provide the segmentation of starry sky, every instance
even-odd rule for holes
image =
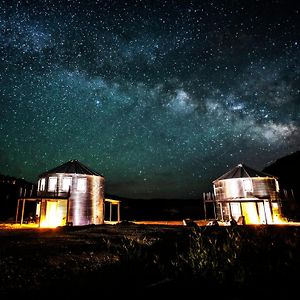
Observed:
[[[300,149],[300,5],[295,1],[183,1],[176,0],[122,1],[10,1],[0,1],[0,173],[36,182],[38,175],[71,159],[77,159],[106,177],[106,192],[122,196],[141,199],[156,198],[196,199],[202,197],[202,192],[212,190],[212,181],[241,162],[259,170],[279,158]]]

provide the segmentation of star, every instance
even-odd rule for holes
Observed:
[[[299,6],[283,1],[247,1],[242,5],[223,3],[216,1],[106,1],[76,2],[62,2],[38,1],[10,3],[1,1],[0,32],[0,159],[1,173],[24,178],[35,183],[37,175],[75,157],[105,176],[107,191],[121,196],[136,198],[201,198],[202,193],[212,188],[212,181],[228,168],[242,161],[257,169],[263,169],[267,163],[299,149],[300,132],[299,43]]]

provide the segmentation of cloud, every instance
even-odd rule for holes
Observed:
[[[189,114],[193,112],[194,112],[197,107],[197,104],[195,104],[190,96],[182,89],[178,89],[174,91],[176,95],[172,97],[168,103],[167,102],[166,107],[172,111],[172,112],[182,114]]]
[[[269,122],[261,125],[256,125],[251,128],[251,131],[259,137],[260,137],[264,138],[267,142],[271,143],[275,143],[280,142],[283,140],[289,139],[291,137],[297,135],[299,135],[300,131],[300,128],[296,126],[292,123],[288,124]]]

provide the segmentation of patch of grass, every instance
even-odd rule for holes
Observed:
[[[174,294],[181,289],[185,290],[200,289],[214,293],[216,289],[221,291],[233,288],[241,292],[262,288],[269,292],[274,289],[291,290],[297,287],[297,273],[300,267],[300,227],[272,226],[203,227],[196,228],[124,225],[120,226],[100,226],[71,230],[65,229],[54,231],[30,231],[6,234],[1,237],[0,250],[0,294],[5,295],[14,290],[21,293],[42,290],[51,293],[63,291],[67,294],[93,293],[101,289],[112,291],[134,293],[134,291],[160,292],[165,289]]]

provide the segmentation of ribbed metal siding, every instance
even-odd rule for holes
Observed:
[[[56,174],[47,174],[46,181],[45,191],[38,191],[38,196],[49,198],[63,197],[67,198],[70,194],[69,202],[68,215],[68,221],[74,225],[104,224],[104,178],[100,176],[93,175],[75,174],[65,173],[67,174]],[[72,177],[72,184],[70,188],[70,193],[62,191],[63,177]],[[50,177],[58,177],[56,190],[53,192],[48,190],[48,182]],[[85,178],[87,183],[86,188],[86,192],[78,191],[77,186],[78,178]]]
[[[70,197],[69,204],[69,208],[68,221],[75,225],[103,224],[104,220],[103,212],[104,200],[104,181],[103,177],[90,175],[77,175],[73,177],[72,190]],[[82,192],[77,190],[77,184],[78,178],[86,178],[87,182],[86,191]]]
[[[216,196],[217,200],[225,200],[239,198],[244,198],[245,196],[244,188],[243,184],[243,180],[239,178],[235,179],[228,179],[222,180],[215,182],[215,188]]]
[[[262,198],[274,200],[278,199],[278,194],[276,191],[276,180],[273,178],[238,178],[234,179],[227,179],[214,182],[214,187],[216,198],[216,200],[220,201],[225,200],[232,200],[240,198]],[[253,189],[252,191],[245,191],[243,180],[251,180]]]
[[[277,199],[276,186],[275,179],[271,178],[263,178],[261,179],[254,179],[253,182],[253,194],[255,197],[262,198],[270,198],[271,200],[275,200]]]

